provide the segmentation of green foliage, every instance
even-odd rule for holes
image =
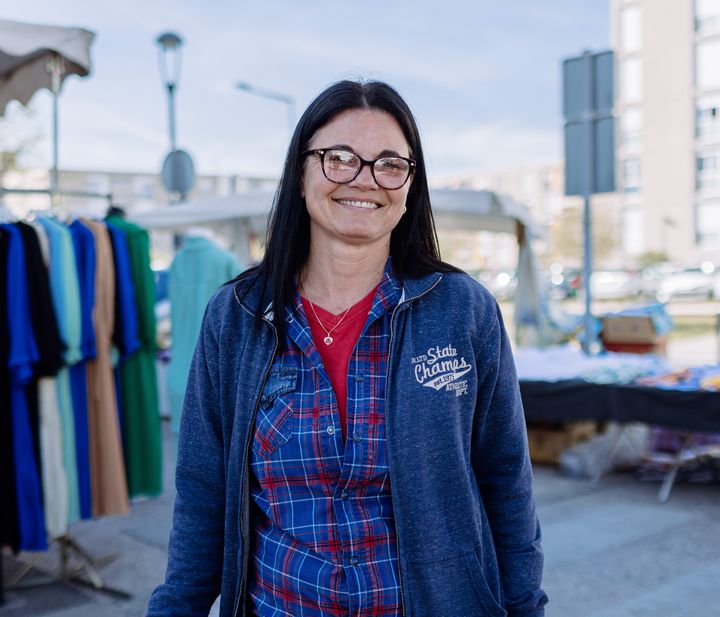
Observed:
[[[554,260],[570,263],[582,263],[583,257],[583,238],[582,207],[573,207],[564,209],[561,215],[555,218],[551,225],[550,232],[550,252]],[[595,263],[601,263],[612,255],[618,246],[619,240],[618,235],[613,228],[613,220],[599,208],[594,208],[592,219],[593,251],[593,259]]]
[[[670,259],[666,253],[657,251],[646,251],[638,256],[637,259],[638,266],[645,268],[657,264],[668,261]]]

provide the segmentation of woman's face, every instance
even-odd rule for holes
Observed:
[[[313,243],[320,241],[341,241],[352,244],[371,244],[383,241],[389,244],[390,234],[402,216],[412,177],[400,189],[388,190],[378,186],[372,175],[370,166],[365,165],[354,180],[346,184],[337,184],[327,180],[323,174],[320,157],[316,155],[310,155],[306,158],[302,184],[303,194],[311,221],[311,236]],[[324,149],[335,148],[350,150],[365,160],[372,160],[384,156],[410,157],[409,146],[397,121],[389,113],[371,109],[352,109],[340,113],[317,131],[311,140],[309,149]]]

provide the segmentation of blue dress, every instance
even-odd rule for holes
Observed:
[[[13,448],[16,482],[16,504],[20,531],[19,550],[40,551],[48,549],[38,464],[34,457],[33,440],[29,417],[25,388],[33,376],[33,364],[39,360],[39,354],[30,320],[24,252],[21,232],[11,225],[2,225],[3,230],[9,234],[7,261],[7,298],[14,300],[7,305],[9,340],[8,368],[10,373],[11,408],[13,432]]]
[[[81,344],[82,360],[70,368],[70,376],[74,415],[77,459],[78,484],[81,519],[92,518],[92,504],[88,417],[88,395],[86,362],[96,357],[95,330],[93,324],[93,312],[95,293],[95,242],[93,232],[77,220],[69,225],[75,252],[79,284],[81,308]]]

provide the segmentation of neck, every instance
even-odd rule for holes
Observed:
[[[311,241],[310,254],[299,278],[302,283],[301,293],[314,304],[334,314],[338,314],[359,301],[374,289],[380,283],[389,251],[389,237],[379,243],[371,245],[353,245],[345,243],[323,242],[320,247]]]

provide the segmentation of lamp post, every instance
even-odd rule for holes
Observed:
[[[167,32],[160,35],[156,41],[160,49],[159,59],[160,71],[161,77],[168,94],[168,113],[170,146],[172,152],[176,150],[175,93],[180,76],[181,62],[181,54],[180,52],[183,42],[182,38],[177,34],[172,32]]]
[[[171,196],[171,203],[183,202],[191,190],[195,179],[194,164],[189,154],[183,150],[177,149],[175,107],[175,94],[180,75],[181,63],[180,50],[184,41],[177,33],[167,32],[160,35],[156,40],[160,50],[159,59],[161,77],[168,94],[168,116],[170,151],[163,162],[161,176],[164,186]],[[172,195],[178,195],[177,200]]]
[[[284,103],[287,107],[287,119],[289,135],[291,136],[295,127],[296,113],[295,99],[289,95],[268,90],[257,88],[246,82],[237,82],[236,88],[254,95]]]

